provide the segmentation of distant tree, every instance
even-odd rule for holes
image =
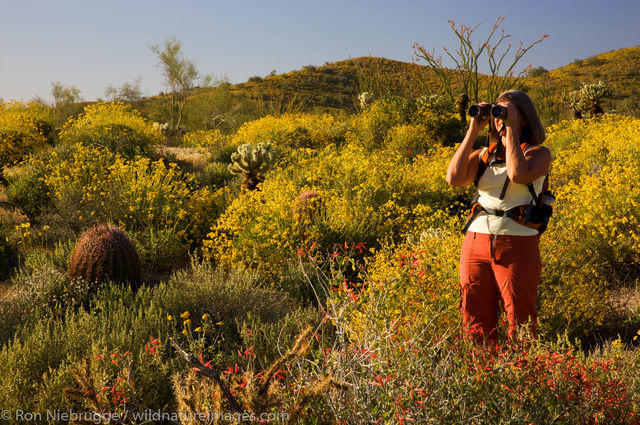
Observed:
[[[587,65],[596,66],[604,64],[605,62],[604,60],[596,56],[588,58],[586,61],[585,61]]]
[[[82,110],[82,106],[78,103],[83,101],[83,100],[80,94],[81,92],[76,86],[66,86],[59,81],[51,83],[52,90],[51,93],[54,99],[54,106],[56,118],[56,122],[54,126],[61,124],[67,120],[71,116],[76,114]]]
[[[170,91],[169,95],[170,99],[170,121],[175,132],[178,133],[182,122],[184,109],[193,91],[197,86],[196,83],[200,75],[196,68],[195,63],[185,57],[182,48],[182,42],[175,38],[171,38],[166,41],[162,47],[158,45],[150,46],[150,50],[155,53],[159,61],[158,65],[165,79],[165,83]],[[205,75],[200,85],[205,86],[209,85],[211,78]]]
[[[539,66],[540,67],[532,68],[527,72],[526,76],[530,78],[537,77],[541,76],[549,72],[545,67]]]
[[[63,85],[60,81],[56,81],[51,83],[52,89],[52,95],[54,99],[54,103],[56,108],[62,108],[67,107],[82,100],[80,95],[81,91],[77,87],[73,86],[67,86]]]
[[[140,100],[142,97],[142,93],[140,87],[141,82],[141,78],[137,77],[133,82],[129,82],[125,83],[119,88],[109,85],[105,90],[105,97],[110,101],[117,101],[131,103]]]

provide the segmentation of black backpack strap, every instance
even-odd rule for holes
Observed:
[[[467,232],[472,223],[477,217],[484,209],[479,203],[475,203],[473,204],[471,213],[461,232],[463,234]]]
[[[479,158],[478,170],[474,181],[474,185],[477,187],[480,179],[486,170],[486,164],[482,159],[483,154],[485,153],[485,149],[489,149],[488,148],[484,148],[480,153]]]
[[[508,176],[507,176],[501,192],[499,196],[500,201],[501,200],[505,200],[504,199],[506,195],[507,188],[510,180]]]
[[[533,201],[537,207],[540,207],[539,202],[538,196],[535,191],[533,184],[533,182],[529,182],[528,184],[527,182],[527,186],[531,195],[533,199]]]

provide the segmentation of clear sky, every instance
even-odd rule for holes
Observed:
[[[270,0],[0,0],[0,98],[29,100],[36,95],[51,101],[51,82],[57,81],[78,87],[84,99],[93,100],[103,96],[108,84],[118,87],[139,77],[144,95],[154,95],[164,89],[156,59],[148,46],[162,43],[171,36],[181,39],[186,56],[195,62],[199,71],[204,74],[226,75],[231,83],[242,82],[255,75],[266,76],[274,69],[279,73],[354,57],[371,55],[410,62],[413,56],[412,45],[416,41],[428,48],[455,47],[455,39],[447,20],[473,25],[481,23],[476,34],[485,35],[499,14],[506,17],[504,26],[515,44],[531,42],[546,32],[550,36],[525,56],[521,63],[553,69],[599,53],[640,44],[640,0],[538,0],[534,1],[402,0]]]

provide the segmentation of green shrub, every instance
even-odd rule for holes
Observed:
[[[203,186],[218,187],[223,187],[228,185],[234,178],[233,174],[228,170],[229,162],[218,162],[216,161],[207,163],[207,164],[202,171],[198,172],[195,176],[196,180]]]
[[[157,229],[149,228],[147,229],[129,233],[129,235],[134,242],[139,253],[142,264],[142,269],[148,274],[159,273],[163,274],[187,264],[188,259],[187,250],[183,241],[170,229]]]
[[[7,195],[11,203],[20,207],[25,214],[32,220],[37,220],[45,211],[50,205],[52,200],[50,196],[47,188],[43,181],[44,179],[44,169],[32,163],[27,163],[14,167],[5,171],[5,176],[8,182]]]
[[[117,390],[130,399],[129,408],[138,409],[136,402],[156,410],[175,411],[175,400],[171,385],[171,375],[187,369],[182,359],[172,353],[168,346],[171,337],[185,348],[207,347],[196,353],[223,364],[237,361],[237,349],[243,345],[243,333],[250,322],[270,327],[269,335],[274,335],[273,324],[284,320],[294,324],[308,313],[295,313],[298,309],[291,299],[276,291],[258,287],[255,275],[241,272],[226,273],[215,271],[208,265],[194,261],[191,268],[176,273],[167,284],[162,283],[153,288],[144,287],[135,293],[128,288],[108,284],[93,295],[88,308],[71,308],[69,303],[63,315],[47,313],[52,296],[65,288],[71,289],[70,281],[58,272],[48,269],[19,277],[16,283],[29,288],[22,297],[44,307],[30,313],[31,317],[17,328],[11,342],[3,341],[0,357],[5,372],[0,378],[0,405],[11,410],[75,409],[81,411],[93,406],[80,381],[93,381],[94,391],[110,402],[113,396],[99,391],[107,385],[111,390],[117,383],[116,378],[124,376],[127,385],[130,381],[134,387],[116,386]],[[195,326],[205,328],[204,321],[211,324],[204,336],[206,345],[194,342]],[[116,410],[124,408],[120,402],[111,406]],[[63,292],[66,300],[74,291]],[[45,288],[44,294],[37,294],[37,288]],[[74,371],[84,378],[78,380]],[[285,319],[290,313],[294,319]]]
[[[31,272],[48,266],[51,268],[61,272],[66,272],[68,269],[70,258],[75,246],[75,237],[74,239],[58,240],[54,245],[52,249],[48,249],[44,247],[41,249],[30,249],[24,258],[24,262],[22,265],[22,271]]]
[[[4,223],[0,223],[0,280],[3,280],[8,277],[15,263],[15,257],[17,253],[17,249],[10,239],[9,236],[9,232]]]

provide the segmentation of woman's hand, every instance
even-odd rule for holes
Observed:
[[[483,120],[479,120],[478,117],[471,117],[470,123],[469,126],[469,130],[476,134],[478,134],[488,123],[490,119],[491,115],[490,112]],[[484,102],[477,104],[480,106],[489,106],[489,104],[485,102]]]
[[[496,128],[502,128],[499,124],[503,124],[507,128],[517,129],[524,123],[521,123],[522,117],[514,103],[508,101],[504,101],[497,104],[507,109],[507,115],[504,119],[496,118]]]

